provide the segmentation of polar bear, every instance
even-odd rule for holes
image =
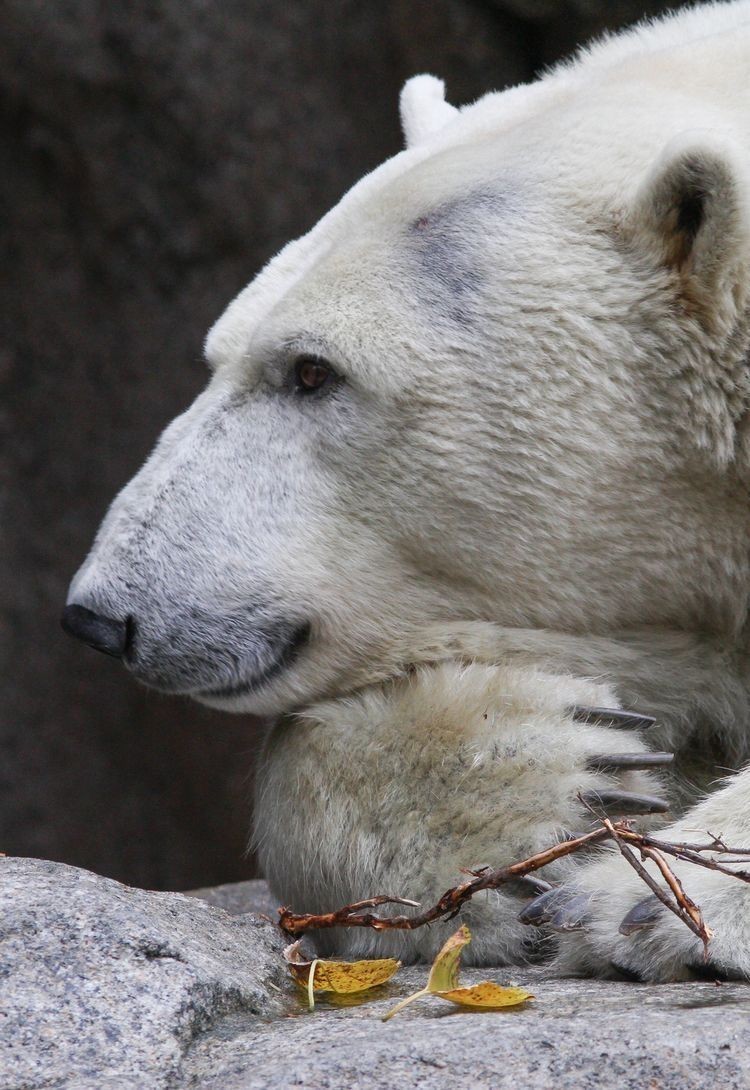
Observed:
[[[358,183],[309,234],[287,246],[231,304],[208,335],[209,387],[166,431],[145,466],[115,500],[72,586],[63,622],[71,633],[122,660],[141,682],[230,711],[272,716],[258,779],[256,840],[266,874],[278,898],[300,910],[320,910],[385,891],[429,902],[459,878],[459,868],[511,861],[591,823],[579,797],[591,791],[611,813],[668,814],[670,834],[685,840],[696,828],[750,842],[750,770],[703,800],[704,791],[750,756],[747,614],[750,585],[750,322],[750,1],[701,6],[606,40],[536,82],[453,109],[435,77],[407,82],[400,101],[407,148]],[[469,906],[475,962],[514,963],[554,946],[560,971],[680,979],[702,962],[699,939],[644,898],[645,888],[612,850],[583,863],[549,869],[557,891],[542,901],[524,883]],[[750,976],[750,892],[741,882],[692,867],[683,880],[716,932],[710,951],[715,971]],[[323,938],[344,954],[395,952],[406,958],[429,957],[444,936],[439,928],[411,933],[344,932]]]

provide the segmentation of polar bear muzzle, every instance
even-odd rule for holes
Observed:
[[[152,637],[141,638],[135,618],[130,614],[123,620],[111,617],[72,601],[65,607],[61,620],[62,627],[70,635],[102,653],[124,660],[139,679],[156,688],[169,692],[185,692],[197,699],[223,700],[245,695],[262,687],[289,666],[309,639],[310,625],[306,623],[295,625],[281,622],[271,631],[249,625],[246,633],[244,655],[234,654],[230,670],[226,670],[225,656],[218,656],[215,664],[207,654],[199,653],[190,634],[183,641],[174,632],[166,638],[161,652]],[[235,635],[232,646],[237,649],[241,644]]]

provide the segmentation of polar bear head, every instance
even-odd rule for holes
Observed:
[[[424,626],[489,621],[500,626],[611,634],[643,626],[737,632],[747,611],[749,506],[747,502],[748,200],[747,165],[731,138],[716,139],[711,119],[690,133],[668,94],[658,111],[615,83],[593,97],[567,72],[527,88],[491,96],[458,113],[445,104],[438,81],[423,77],[401,97],[408,148],[357,185],[308,235],[287,247],[227,309],[206,340],[211,381],[192,406],[167,429],[144,467],[113,502],[88,558],[72,583],[66,621],[75,634],[119,656],[142,682],[231,710],[273,713],[359,686],[379,665],[408,657]]]

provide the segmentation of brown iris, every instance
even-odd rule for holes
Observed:
[[[299,391],[304,392],[319,390],[327,384],[332,378],[334,373],[325,360],[312,356],[302,356],[295,362],[295,370],[296,384]]]

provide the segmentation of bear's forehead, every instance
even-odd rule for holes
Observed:
[[[518,188],[507,183],[486,142],[480,145],[443,149],[418,162],[410,161],[411,152],[405,152],[383,165],[390,168],[403,158],[407,160],[382,179],[373,178],[370,188],[362,194],[352,191],[306,235],[285,247],[229,306],[209,334],[205,354],[215,368],[244,358],[263,320],[312,280],[331,283],[339,273],[342,292],[357,279],[343,277],[349,259],[361,274],[363,254],[372,269],[384,258],[399,263],[399,257],[410,250],[419,258],[422,274],[433,278],[448,268],[452,250],[467,249],[461,240],[480,229],[480,221],[508,206],[507,191]]]
[[[266,373],[288,369],[290,357],[312,353],[345,364],[349,372],[389,372],[393,348],[418,335],[418,326],[436,333],[449,327],[465,329],[482,318],[481,295],[488,278],[486,244],[490,218],[503,217],[510,204],[506,193],[483,185],[480,189],[459,194],[425,208],[422,200],[419,214],[367,220],[319,258],[300,280],[287,287],[275,307],[250,331],[238,331],[246,339],[243,351],[227,366],[244,384]]]

